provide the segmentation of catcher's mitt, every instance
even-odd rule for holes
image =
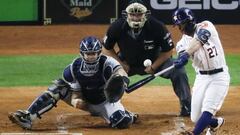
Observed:
[[[115,74],[111,76],[106,83],[104,90],[105,95],[107,100],[111,103],[118,102],[116,101],[120,100],[124,93],[124,92],[127,88],[128,82],[129,84],[129,79],[127,77],[116,74]]]

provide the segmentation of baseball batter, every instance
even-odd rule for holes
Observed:
[[[209,127],[207,130],[207,135],[211,135],[216,134],[217,129],[224,123],[224,119],[221,117],[213,117],[216,113],[221,107],[227,94],[229,86],[230,81],[230,77],[228,72],[228,68],[226,64],[224,53],[219,37],[218,33],[213,24],[209,21],[204,21],[200,23],[196,23],[193,13],[190,9],[186,8],[180,8],[174,12],[173,16],[173,20],[174,24],[178,26],[179,30],[183,33],[181,40],[177,44],[176,48],[179,55],[178,59],[174,62],[176,69],[183,66],[188,62],[188,58],[192,58],[193,62],[192,66],[193,66],[196,72],[196,77],[192,91],[191,120],[195,123],[195,127],[191,134],[198,135],[202,133],[205,128]]]
[[[76,108],[84,110],[89,112],[93,115],[103,117],[109,125],[114,128],[127,128],[135,121],[138,116],[130,112],[125,109],[119,100],[111,104],[106,98],[104,92],[104,88],[111,76],[116,74],[125,78],[124,81],[126,88],[129,81],[127,75],[120,64],[114,59],[108,56],[101,54],[102,50],[102,46],[100,42],[97,38],[89,36],[83,39],[80,43],[80,53],[81,57],[75,59],[70,65],[66,67],[63,73],[63,78],[56,80],[54,84],[48,88],[48,90],[44,92],[38,97],[32,103],[27,110],[19,110],[9,115],[9,119],[14,123],[25,129],[31,129],[32,123],[37,117],[40,118],[44,113],[49,111],[56,105],[59,100],[62,100],[68,104]]]

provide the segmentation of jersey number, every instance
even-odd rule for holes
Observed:
[[[208,48],[207,50],[209,54],[209,58],[212,58],[218,55],[217,50],[215,46],[211,47],[213,48]]]

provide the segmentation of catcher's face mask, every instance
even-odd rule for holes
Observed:
[[[98,61],[99,53],[97,52],[85,52],[87,53],[83,53],[83,59],[88,63],[96,63],[94,62]]]
[[[93,37],[87,37],[83,39],[80,44],[80,54],[85,62],[88,63],[97,63],[99,60],[102,48],[102,46],[100,42],[97,38]]]

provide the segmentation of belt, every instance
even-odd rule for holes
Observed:
[[[199,73],[204,75],[208,75],[217,74],[215,73],[223,72],[223,68],[217,68],[219,69],[215,69],[207,71],[199,71]]]

